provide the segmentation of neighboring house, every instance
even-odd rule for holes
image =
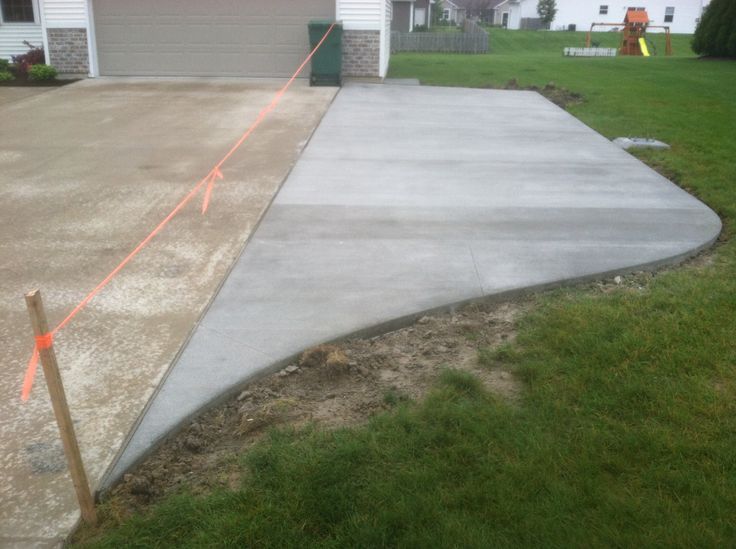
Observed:
[[[346,76],[384,77],[387,71],[390,51],[391,0],[255,0],[228,2],[213,0],[0,0],[0,57],[5,58],[26,51],[23,41],[45,46],[47,61],[64,74],[147,76],[229,76],[280,77],[289,76],[300,64],[309,48],[307,24],[312,18],[343,21],[343,69]]]
[[[435,0],[393,0],[393,18],[391,24],[391,31],[412,32],[416,26],[431,26],[432,12]]]
[[[437,9],[442,9],[441,19],[459,25],[463,24],[467,17],[492,22],[493,14],[493,7],[503,0],[443,0],[438,8],[436,0],[393,0],[393,6],[394,14],[391,26],[391,31],[412,32],[416,26],[431,26],[432,12]]]
[[[460,25],[466,18],[469,18],[489,23],[494,23],[495,7],[504,0],[452,0],[452,3],[457,6],[457,19],[453,19]],[[446,5],[447,0],[443,0],[443,6]]]
[[[573,30],[588,31],[592,23],[623,23],[627,9],[645,9],[648,13],[652,25],[668,25],[672,33],[693,33],[705,7],[711,0],[600,0],[596,1],[586,0],[556,0],[557,14],[550,26],[551,30]],[[537,0],[506,0],[497,6],[494,22],[510,29],[528,28],[538,26]]]
[[[445,21],[458,25],[464,22],[466,15],[466,10],[464,6],[461,6],[461,0],[455,0],[454,2],[450,0],[442,0],[441,7],[443,11],[441,17]]]
[[[392,5],[393,11],[393,15],[391,23],[391,31],[408,32],[412,32],[414,25],[414,0],[393,0]]]
[[[519,4],[518,0],[501,0],[495,7],[492,23],[505,28],[514,28],[510,26],[511,16],[512,12],[514,13],[516,19],[516,12],[519,8]],[[518,25],[516,28],[520,28]]]

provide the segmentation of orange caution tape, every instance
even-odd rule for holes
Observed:
[[[138,244],[132,252],[121,261],[119,265],[108,274],[50,333],[37,337],[35,346],[27,367],[22,388],[21,399],[27,401],[31,393],[39,358],[39,349],[45,349],[50,347],[54,336],[62,329],[146,246],[199,192],[202,188],[206,186],[202,207],[202,214],[207,212],[215,184],[217,179],[225,179],[220,169],[242,145],[262,122],[270,112],[274,110],[286,92],[330,34],[336,25],[333,23],[319,42],[306,58],[288,81],[276,94],[270,104],[265,107],[259,114],[256,119],[226,154],[210,171],[176,206],[152,232]]]
[[[35,337],[36,345],[36,349],[40,351],[48,349],[52,347],[53,343],[53,333],[50,332],[45,334]]]
[[[38,364],[39,356],[39,351],[35,346],[27,368],[24,378],[21,398],[24,402],[28,400],[33,383]]]
[[[206,213],[214,187],[215,181],[217,179],[224,180],[224,176],[218,168],[215,168],[211,174],[208,178],[208,182],[203,202],[202,209],[202,214]]]

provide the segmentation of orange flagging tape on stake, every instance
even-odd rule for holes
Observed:
[[[276,94],[273,99],[259,114],[256,119],[226,154],[210,171],[176,206],[153,231],[140,242],[130,254],[126,257],[50,332],[36,339],[36,344],[28,364],[24,379],[21,396],[23,401],[28,401],[38,365],[39,351],[50,347],[56,334],[62,329],[146,246],[199,192],[202,188],[206,186],[202,207],[202,214],[207,212],[216,181],[224,179],[221,168],[242,145],[262,122],[270,112],[274,110],[286,92],[330,34],[336,25],[333,23],[315,47],[309,54],[287,82]]]
[[[36,347],[37,351],[45,350],[51,348],[53,344],[53,333],[46,333],[46,334],[35,337]]]

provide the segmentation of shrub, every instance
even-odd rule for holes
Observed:
[[[37,47],[26,41],[23,42],[29,49],[29,51],[23,54],[13,56],[12,60],[15,66],[16,73],[22,76],[27,74],[31,66],[45,63],[45,55],[42,47]]]
[[[0,72],[9,72],[10,70],[10,64],[8,60],[0,58]]]
[[[732,0],[713,0],[705,10],[695,33],[692,45],[693,50],[700,55],[719,57],[736,57],[736,3]]]
[[[37,81],[51,81],[56,79],[57,75],[57,70],[53,67],[49,65],[43,64],[36,64],[31,66],[28,72],[28,76],[30,80]]]
[[[8,71],[6,71],[0,70],[0,82],[12,81],[15,77]]]

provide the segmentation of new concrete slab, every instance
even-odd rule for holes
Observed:
[[[556,106],[532,92],[351,84],[340,92],[247,248],[162,385],[107,480],[113,482],[181,421],[222,395],[312,345],[425,311],[485,296],[660,265],[681,259],[711,244],[720,232],[721,222],[710,209]]]

